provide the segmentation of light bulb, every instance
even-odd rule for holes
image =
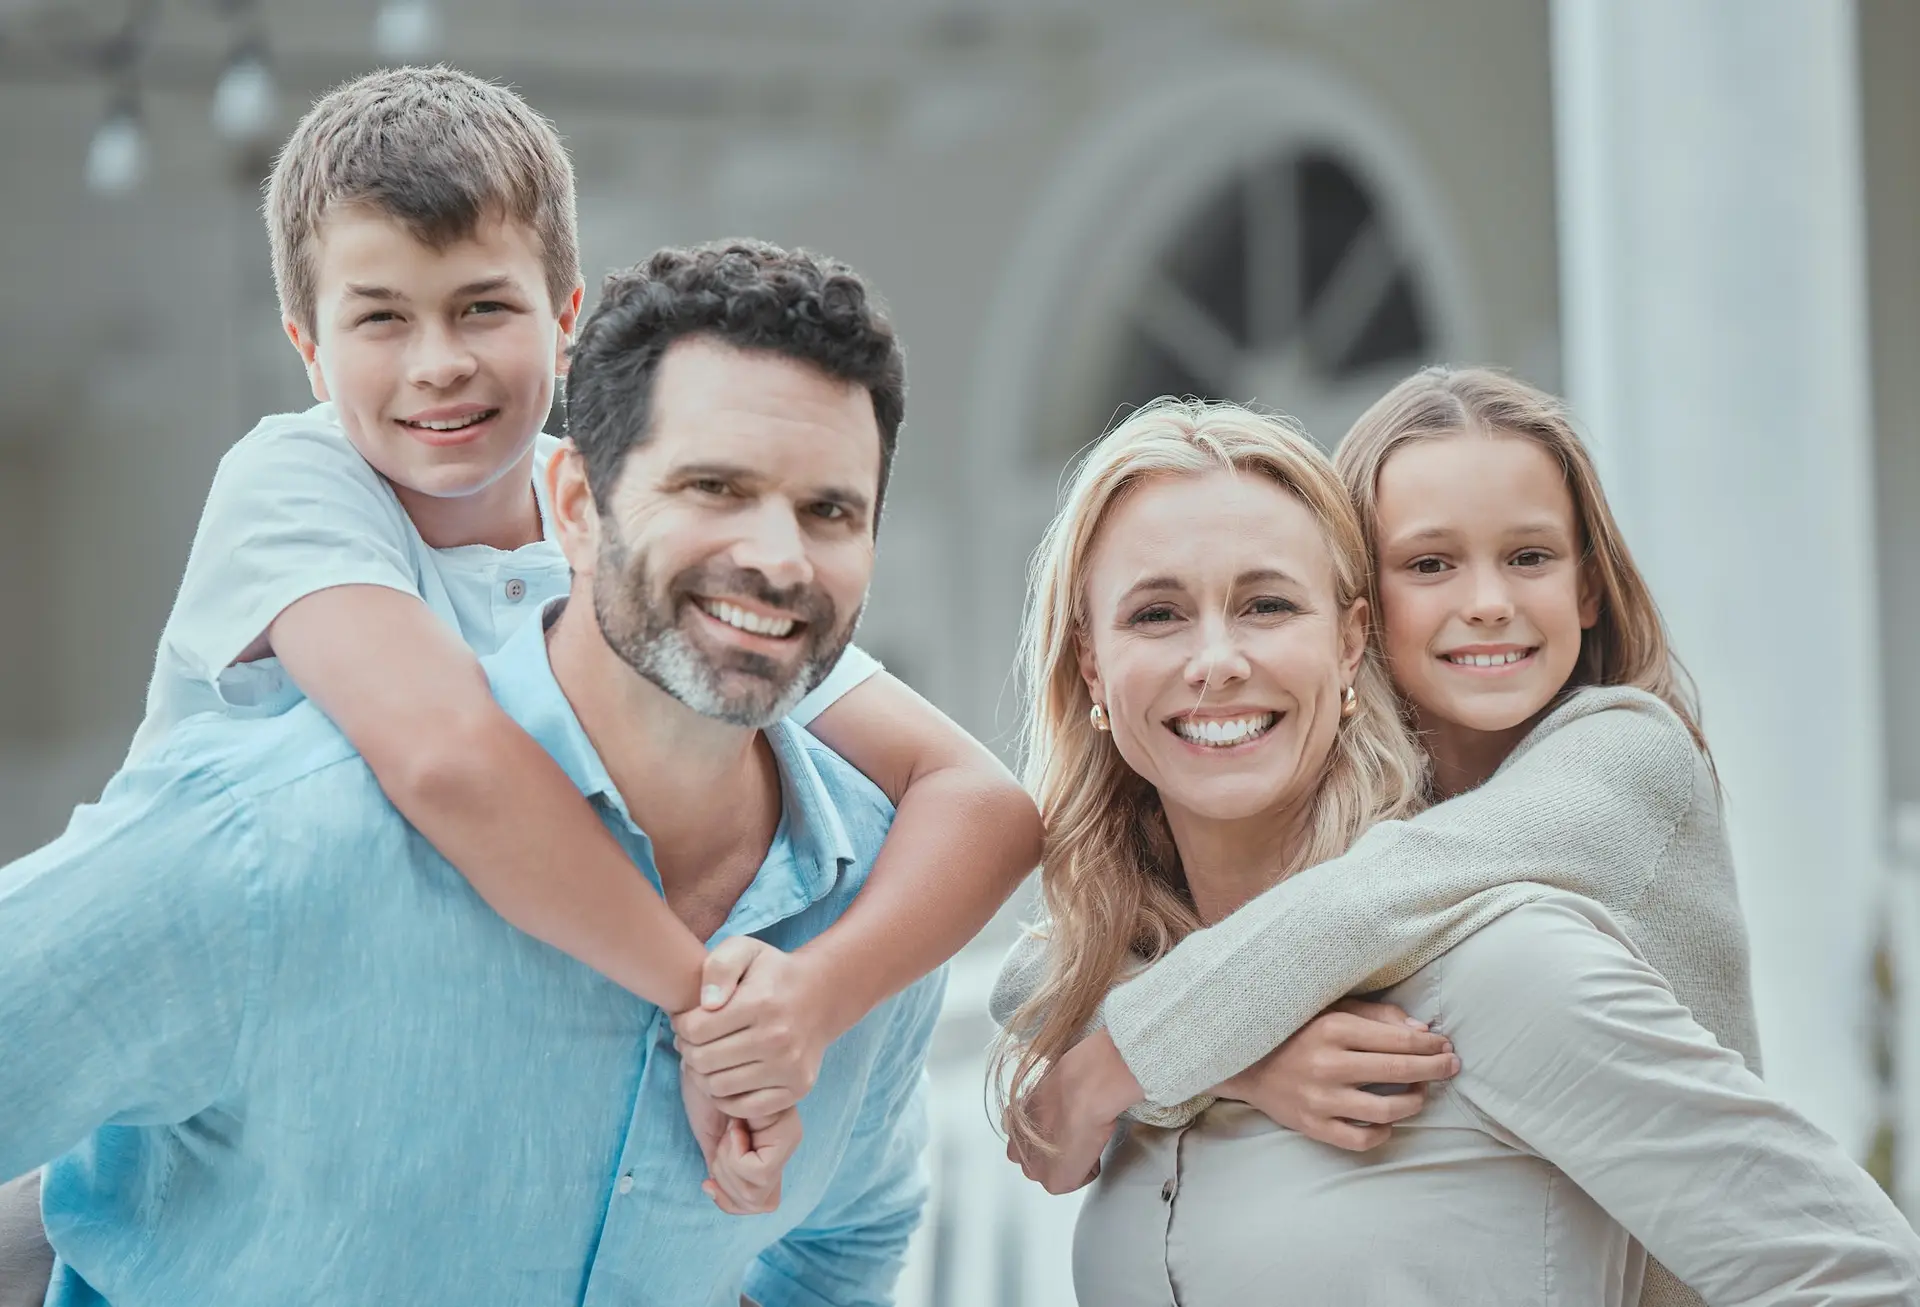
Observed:
[[[144,176],[146,157],[145,135],[137,115],[130,107],[122,106],[113,110],[96,132],[91,142],[85,164],[86,185],[96,193],[112,195],[123,194],[135,188]]]
[[[263,137],[273,125],[278,93],[271,71],[259,52],[249,49],[238,52],[228,65],[216,86],[211,109],[211,119],[216,130],[227,139],[245,142]]]
[[[433,0],[386,0],[376,18],[374,41],[377,52],[384,58],[405,61],[416,61],[433,53],[439,45],[440,31],[439,15]]]

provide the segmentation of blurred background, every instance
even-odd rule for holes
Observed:
[[[910,350],[910,412],[862,643],[969,728],[1004,751],[1018,708],[1009,669],[1027,555],[1053,506],[1063,466],[1122,406],[1169,390],[1263,402],[1297,415],[1327,446],[1394,379],[1424,362],[1493,363],[1571,396],[1599,453],[1612,498],[1697,680],[1724,782],[1751,930],[1768,1078],[1920,1211],[1920,1111],[1920,956],[1920,244],[1920,5],[1907,0],[586,0],[0,0],[0,861],[48,840],[116,767],[139,715],[150,662],[215,461],[261,415],[311,402],[278,323],[258,193],[277,144],[316,93],[380,64],[442,59],[515,85],[566,134],[577,166],[587,284],[664,244],[743,234],[830,251],[862,269],[890,302]],[[1065,1303],[1073,1199],[1049,1200],[1006,1165],[981,1103],[984,992],[1013,925],[1013,910],[957,962],[938,1064],[937,1198],[908,1275],[906,1301],[955,1307]]]

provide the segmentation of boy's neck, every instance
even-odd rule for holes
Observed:
[[[392,483],[396,495],[425,543],[431,548],[443,549],[480,544],[507,551],[535,543],[543,538],[541,515],[532,479],[534,447],[530,444],[526,452],[488,485],[468,495],[441,498]]]
[[[705,905],[714,897],[730,905],[757,871],[772,842],[783,807],[779,771],[765,733],[703,717],[637,673],[614,652],[599,631],[590,594],[576,593],[549,632],[549,657],[556,678],[636,825],[648,835],[668,902],[687,919],[686,904]]]

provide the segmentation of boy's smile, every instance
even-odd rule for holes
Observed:
[[[422,242],[401,222],[368,210],[344,207],[329,215],[315,243],[316,332],[306,339],[292,322],[287,329],[306,362],[316,398],[333,401],[346,434],[360,454],[390,482],[429,544],[482,541],[504,547],[532,542],[540,533],[529,477],[533,441],[546,417],[580,301],[579,288],[557,312],[546,290],[540,246],[531,230],[491,217],[467,236],[438,248]]]

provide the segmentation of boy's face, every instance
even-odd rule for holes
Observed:
[[[466,238],[439,250],[419,242],[401,223],[370,209],[348,207],[329,214],[315,242],[315,332],[310,339],[290,320],[285,328],[304,359],[316,399],[333,401],[347,436],[365,459],[398,488],[439,499],[473,495],[520,466],[548,412],[581,300],[579,286],[557,314],[546,290],[540,247],[532,232],[518,224],[490,218]]]

